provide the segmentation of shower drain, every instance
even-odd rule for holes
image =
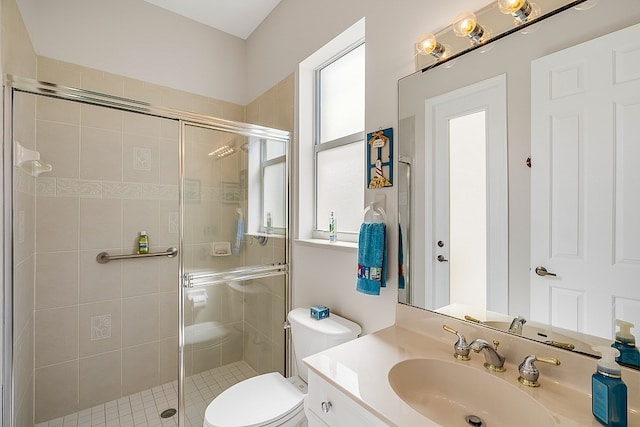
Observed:
[[[470,415],[465,417],[465,421],[471,426],[476,427],[485,427],[486,423],[479,417],[474,415]]]
[[[169,418],[173,416],[177,413],[177,410],[173,408],[170,408],[165,410],[160,414],[161,418]]]

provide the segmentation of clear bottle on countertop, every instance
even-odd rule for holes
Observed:
[[[330,211],[329,226],[329,241],[333,243],[337,241],[337,236],[336,221],[334,209]]]
[[[592,349],[602,354],[602,358],[597,363],[597,370],[592,376],[592,412],[595,418],[603,425],[609,427],[627,427],[627,388],[621,378],[621,370],[619,365],[615,362],[615,358],[619,356],[619,351],[615,348],[603,346],[597,346]]]
[[[142,231],[141,230],[138,238],[138,254],[148,254],[149,252],[149,239],[146,231]]]

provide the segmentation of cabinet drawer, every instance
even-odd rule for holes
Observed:
[[[309,383],[307,402],[308,408],[312,413],[309,418],[318,418],[325,424],[332,427],[338,427],[342,426],[349,427],[382,427],[387,425],[365,409],[313,372],[309,370]]]

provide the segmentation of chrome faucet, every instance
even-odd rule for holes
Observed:
[[[476,339],[469,344],[469,348],[477,353],[484,351],[485,360],[484,367],[488,370],[496,372],[501,372],[505,371],[504,365],[505,361],[505,357],[498,353],[497,349],[500,343],[496,340],[493,341],[493,346],[483,339]]]
[[[519,366],[519,382],[530,387],[537,387],[541,384],[538,384],[539,372],[534,362],[538,361],[548,363],[556,366],[560,365],[560,361],[558,359],[551,357],[541,357],[534,355],[528,355]]]
[[[456,335],[458,339],[454,344],[454,357],[459,360],[467,361],[470,360],[469,354],[470,352],[470,348],[466,341],[465,337],[461,333],[447,325],[443,325],[443,329],[451,333]]]
[[[522,335],[522,332],[523,326],[527,321],[524,317],[518,316],[516,316],[512,321],[508,330],[508,332],[514,333],[515,334]]]

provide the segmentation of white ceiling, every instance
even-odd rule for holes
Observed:
[[[246,40],[250,35],[278,4],[281,0],[144,0],[150,3],[186,17],[235,36]]]

